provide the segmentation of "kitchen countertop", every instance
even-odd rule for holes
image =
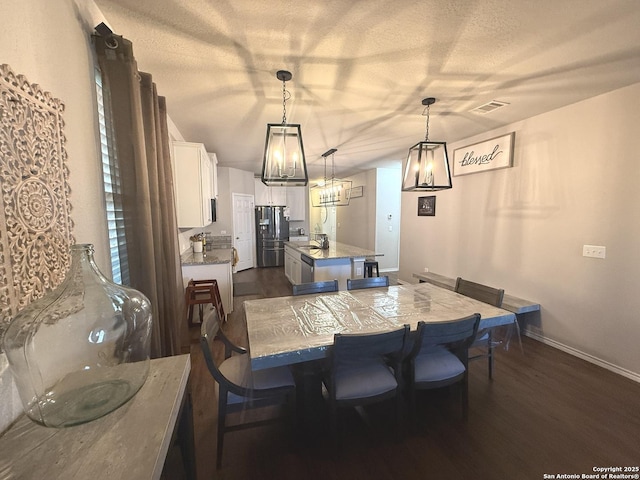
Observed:
[[[200,253],[194,253],[189,250],[181,255],[181,266],[191,266],[215,264],[219,264],[230,263],[232,259],[232,249],[223,248],[221,249],[214,249]]]
[[[330,242],[329,249],[325,250],[309,248],[309,245],[315,245],[315,242],[294,242],[288,241],[285,244],[302,254],[306,255],[316,260],[324,260],[347,259],[360,258],[378,256],[382,256],[384,254],[354,246],[336,242]]]

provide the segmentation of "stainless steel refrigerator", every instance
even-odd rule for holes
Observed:
[[[287,218],[284,214],[285,206],[256,206],[255,209],[257,244],[257,263],[258,267],[284,266],[284,242],[288,240],[289,236],[289,222]]]

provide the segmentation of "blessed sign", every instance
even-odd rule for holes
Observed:
[[[511,133],[461,148],[454,151],[453,161],[454,165],[453,172],[454,176],[462,175],[484,171],[509,167],[512,166],[515,131]]]

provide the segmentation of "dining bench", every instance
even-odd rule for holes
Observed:
[[[535,302],[516,297],[505,293],[502,302],[501,308],[512,312],[519,315],[540,310],[540,304]],[[430,272],[426,272],[424,273],[414,273],[413,277],[418,279],[422,283],[424,282],[433,284],[442,288],[448,289],[452,291],[455,289],[456,279]]]

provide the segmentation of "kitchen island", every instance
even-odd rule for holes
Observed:
[[[328,249],[321,249],[313,242],[285,242],[285,274],[292,284],[296,284],[337,279],[341,290],[346,290],[346,279],[351,278],[361,278],[364,274],[364,258],[380,256],[384,254],[358,247],[337,242],[331,242]]]

